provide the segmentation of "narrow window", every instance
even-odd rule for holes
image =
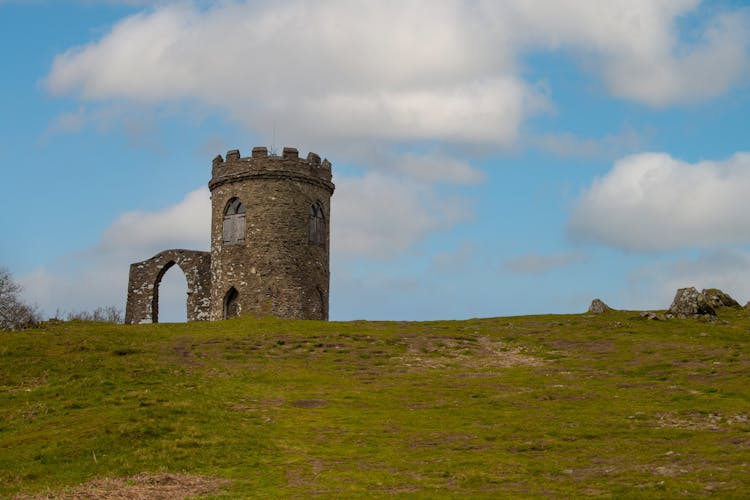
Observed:
[[[229,318],[239,317],[240,313],[239,295],[236,289],[233,286],[227,293],[224,300],[224,319],[231,319]]]
[[[238,244],[244,242],[246,230],[245,207],[238,198],[232,198],[228,203],[224,213],[223,228],[223,242],[226,244]]]
[[[325,246],[326,242],[326,229],[325,218],[322,205],[319,201],[317,201],[311,205],[309,219],[309,243],[317,245]]]

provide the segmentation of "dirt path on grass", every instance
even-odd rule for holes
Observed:
[[[93,499],[104,500],[164,500],[193,498],[203,495],[217,492],[229,484],[229,480],[211,477],[181,474],[159,473],[142,473],[133,476],[118,478],[108,478],[96,479],[80,485],[44,495],[30,496],[21,495],[14,497],[18,500],[34,499],[85,500]]]

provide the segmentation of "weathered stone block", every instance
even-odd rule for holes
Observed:
[[[705,315],[716,316],[714,308],[710,305],[705,296],[693,287],[684,288],[678,289],[672,304],[668,311],[677,317],[682,318]]]
[[[589,313],[595,314],[599,314],[608,312],[612,310],[608,305],[598,298],[594,298],[588,310]]]

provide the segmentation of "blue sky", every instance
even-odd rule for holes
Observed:
[[[747,119],[750,109],[750,10],[738,1],[663,0],[349,1],[342,0],[253,2],[0,0],[1,79],[0,160],[4,190],[0,202],[0,260],[25,287],[25,297],[48,313],[113,305],[124,308],[128,265],[168,248],[208,249],[208,181],[212,157],[238,147],[246,155],[254,145],[298,147],[303,155],[312,150],[333,162],[336,186],[332,212],[331,319],[444,319],[584,310],[595,296],[617,308],[667,308],[678,286],[721,287],[743,303],[750,298],[750,165]],[[162,282],[161,320],[184,320],[184,277],[173,267]]]

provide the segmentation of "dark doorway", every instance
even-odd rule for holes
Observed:
[[[233,286],[227,293],[225,297],[224,304],[224,319],[228,319],[232,318],[239,317],[240,313],[240,305],[238,300],[239,294]]]

